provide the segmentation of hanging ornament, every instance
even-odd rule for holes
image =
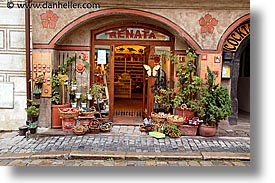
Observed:
[[[79,74],[80,73],[84,72],[85,68],[83,63],[80,63],[76,65],[76,70]]]

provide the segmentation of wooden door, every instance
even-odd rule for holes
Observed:
[[[143,111],[144,117],[149,117],[154,107],[154,95],[152,91],[153,86],[155,81],[155,78],[152,76],[148,76],[147,72],[145,72],[144,77],[146,78],[144,78],[143,97]],[[154,61],[155,47],[153,46],[148,46],[145,50],[144,52],[145,56],[145,64],[150,66],[150,68],[153,68],[154,66]]]

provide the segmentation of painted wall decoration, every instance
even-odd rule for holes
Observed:
[[[206,14],[205,16],[200,18],[199,23],[201,27],[201,33],[213,33],[214,29],[214,25],[215,27],[218,23],[218,20],[217,19],[212,17],[210,14]]]
[[[57,14],[53,13],[53,11],[51,10],[47,10],[46,13],[41,14],[40,16],[41,20],[41,25],[42,23],[43,28],[47,28],[54,29],[56,26],[56,21],[57,23],[59,16],[58,18]]]

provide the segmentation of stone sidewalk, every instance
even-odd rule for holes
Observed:
[[[197,165],[204,165],[207,161],[214,166],[216,161],[222,161],[230,166],[236,166],[232,163],[224,161],[244,161],[241,166],[247,166],[250,161],[250,123],[245,122],[232,126],[225,121],[220,123],[216,137],[186,136],[182,136],[179,138],[171,138],[167,137],[163,139],[157,139],[150,136],[144,132],[140,132],[138,126],[120,126],[114,125],[110,133],[88,134],[81,136],[77,136],[72,133],[64,132],[59,129],[46,129],[40,128],[36,137],[27,138],[23,136],[18,136],[18,132],[12,132],[0,133],[0,162],[9,164],[17,159],[23,160],[29,163],[37,159],[48,159],[63,160],[63,165],[69,160],[85,160],[101,161],[101,163],[110,164],[109,160],[119,161],[123,164],[128,166],[129,161],[136,161],[136,164],[142,164],[147,165],[146,161],[155,161],[155,166],[159,166],[161,161],[164,166],[170,166],[170,162],[175,161],[181,163],[186,161],[188,166],[193,166],[188,164],[189,161],[204,162]],[[116,162],[111,162],[114,166]]]

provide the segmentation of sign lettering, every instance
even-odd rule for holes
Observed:
[[[243,25],[242,25],[233,31],[227,39],[224,44],[223,48],[228,51],[236,51],[244,39],[250,35],[250,23],[248,23]]]
[[[115,29],[104,32],[97,35],[96,34],[96,39],[119,40],[158,40],[169,41],[169,36],[163,34],[159,32],[147,29],[139,28],[118,28],[120,29]]]

